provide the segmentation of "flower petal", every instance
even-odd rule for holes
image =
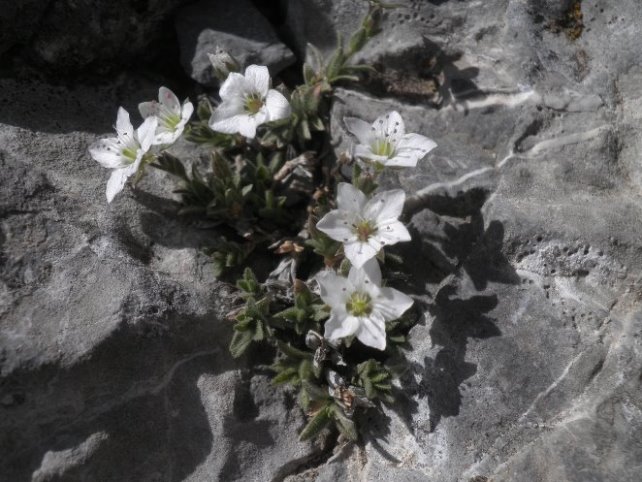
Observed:
[[[360,214],[367,201],[366,195],[361,191],[349,183],[342,182],[337,185],[337,203],[340,210],[346,211],[356,214]]]
[[[133,126],[130,121],[130,117],[128,112],[123,108],[119,107],[118,111],[116,124],[115,128],[118,136],[121,140],[129,141],[133,138],[134,132]]]
[[[258,93],[263,97],[267,96],[270,83],[270,77],[268,69],[266,66],[250,65],[245,69],[245,78],[248,86],[253,91]]]
[[[371,258],[363,264],[362,268],[351,267],[348,275],[348,279],[355,289],[359,289],[371,284],[378,286],[381,286],[382,276],[380,266],[376,258]]]
[[[333,342],[337,342],[340,338],[344,338],[355,334],[360,327],[359,319],[353,316],[348,315],[345,311],[333,310],[330,317],[325,324],[325,330],[324,337]]]
[[[179,130],[158,132],[153,140],[152,145],[161,145],[165,146],[173,144],[178,138],[182,132],[183,128]]]
[[[139,112],[144,119],[153,116],[157,116],[159,112],[159,106],[158,102],[154,101],[148,102],[143,102],[138,105]]]
[[[401,139],[405,130],[405,126],[403,120],[397,111],[392,111],[378,117],[372,125],[375,130],[375,134],[377,138],[384,139],[388,138],[396,141]],[[394,132],[396,128],[396,132]]]
[[[289,117],[291,113],[290,105],[286,98],[279,92],[271,88],[268,93],[265,103],[268,113],[268,119],[271,121],[282,119]]]
[[[238,116],[239,120],[239,133],[244,136],[248,138],[254,138],[256,135],[256,129],[260,122],[258,120],[258,115],[253,116],[243,115],[242,116]]]
[[[112,169],[122,167],[126,165],[123,161],[117,142],[118,138],[105,138],[107,139],[102,139],[95,142],[89,147],[89,152],[92,158],[101,164],[103,167]]]
[[[376,242],[382,247],[385,245],[392,245],[401,242],[411,241],[411,237],[407,229],[404,224],[398,221],[392,221],[378,226],[378,230],[373,236]]]
[[[374,137],[375,130],[371,124],[369,124],[361,119],[353,117],[344,117],[344,122],[348,131],[352,134],[358,139],[360,144],[370,145]]]
[[[365,218],[374,220],[378,223],[396,219],[401,215],[405,201],[405,192],[400,189],[395,189],[382,192],[375,194],[367,203],[363,210]]]
[[[359,144],[354,147],[353,152],[353,156],[359,158],[377,160],[373,158],[380,157],[385,160],[387,158],[383,156],[378,156],[374,154],[370,145]]]
[[[389,167],[416,167],[419,159],[418,151],[407,150],[407,151],[400,153],[396,153],[393,157],[386,160],[384,164]]]
[[[219,91],[219,95],[223,101],[237,97],[241,99],[247,90],[245,77],[239,73],[231,72],[223,83]]]
[[[434,141],[424,136],[419,134],[410,133],[404,135],[401,140],[398,146],[399,149],[409,149],[416,150],[420,152],[424,155],[434,149],[437,145]]]
[[[390,113],[389,124],[395,128],[399,131],[400,137],[405,134],[405,124],[400,114],[396,111],[391,111]]]
[[[131,169],[124,167],[126,168],[115,169],[113,170],[109,179],[107,183],[106,192],[106,197],[109,204],[112,201],[116,194],[118,194],[123,188],[127,180],[130,175]]]
[[[351,223],[341,211],[337,210],[333,210],[328,213],[317,223],[316,228],[335,240],[342,242],[356,241],[357,237],[351,225]]]
[[[182,106],[181,113],[181,123],[183,127],[191,117],[194,111],[194,107],[192,103],[189,101],[185,101]]]
[[[351,262],[354,267],[360,268],[370,259],[377,255],[378,250],[367,243],[359,241],[352,241],[344,244],[344,250],[346,258]]]
[[[158,124],[158,119],[155,117],[148,117],[137,130],[136,134],[141,147],[142,152],[145,153],[148,151],[155,139],[155,135]]]
[[[356,334],[358,340],[365,345],[381,350],[385,350],[386,344],[386,340],[385,321],[383,317],[380,313],[374,311],[367,317],[363,317],[359,318],[359,328]]]
[[[405,294],[393,288],[386,287],[380,289],[380,295],[374,301],[373,306],[373,310],[379,312],[386,321],[390,321],[395,320],[402,316],[413,304],[414,300]]]
[[[334,272],[330,270],[325,270],[318,273],[314,278],[320,286],[320,295],[323,301],[333,309],[337,309],[345,306],[353,290],[352,286],[349,282],[347,278],[338,275]]]
[[[211,128],[214,123],[239,115],[246,115],[243,105],[243,102],[241,98],[232,98],[234,99],[227,100],[223,102],[218,106],[216,107],[211,116],[209,122]]]
[[[224,117],[219,120],[215,119],[214,115],[210,118],[209,124],[210,128],[215,131],[230,134],[240,133],[240,127],[241,119],[247,117],[247,115],[241,114],[228,117]]]
[[[397,147],[394,157],[387,161],[387,165],[391,166],[408,167],[412,167],[416,166],[417,162],[437,146],[435,142],[424,136],[417,134],[406,134],[400,141]]]
[[[181,110],[181,105],[179,100],[175,94],[169,89],[163,86],[160,86],[158,98],[160,103],[170,110],[171,112],[176,114],[180,114]]]

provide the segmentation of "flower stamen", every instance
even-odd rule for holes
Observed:
[[[392,157],[395,151],[395,147],[393,143],[388,137],[383,139],[379,138],[375,140],[372,146],[373,153],[379,156],[384,156],[389,158]]]
[[[365,242],[373,235],[377,232],[377,228],[374,222],[369,220],[363,220],[353,225],[353,229],[359,241]]]
[[[250,115],[254,115],[260,111],[264,104],[262,96],[258,93],[252,93],[247,95],[246,94],[244,108]]]
[[[368,316],[372,311],[372,307],[371,298],[368,294],[359,292],[354,292],[346,304],[346,309],[351,315],[359,317],[362,316]]]
[[[122,156],[131,161],[131,162],[135,162],[135,161],[137,157],[137,153],[138,149],[136,147],[126,146],[128,147],[124,147],[121,151]]]

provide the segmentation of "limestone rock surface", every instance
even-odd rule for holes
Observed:
[[[642,50],[638,47],[642,13],[637,2],[491,0],[487,1],[414,0],[387,14],[381,35],[360,57],[380,64],[365,84],[339,89],[332,113],[332,133],[338,153],[353,142],[343,125],[344,115],[371,120],[392,108],[402,113],[408,130],[433,138],[439,145],[416,169],[387,172],[383,188],[401,187],[409,194],[405,211],[414,240],[396,249],[406,260],[408,279],[395,286],[414,296],[424,316],[411,333],[410,363],[396,405],[368,416],[362,443],[328,451],[296,440],[305,419],[289,392],[270,386],[268,373],[256,368],[264,353],[234,362],[226,352],[232,329],[224,317],[233,305],[230,287],[213,277],[209,259],[199,250],[217,233],[176,216],[170,179],[155,172],[107,206],[103,193],[108,173],[89,158],[86,145],[110,131],[118,104],[134,113],[137,102],[155,97],[160,81],[129,73],[101,84],[59,83],[5,76],[0,86],[0,480],[209,481],[213,480],[513,482],[636,482],[642,479],[642,118]],[[355,0],[282,2],[289,27],[274,27],[301,59],[308,40],[330,50],[336,30],[350,34],[364,5]],[[207,154],[186,144],[175,147],[189,161]],[[176,86],[181,99],[190,91]]]
[[[297,432],[305,423],[290,394],[272,387],[267,373],[247,370],[246,362],[234,362],[227,352],[232,330],[226,315],[233,305],[229,286],[214,279],[211,263],[201,250],[213,233],[178,220],[171,198],[172,182],[151,172],[137,191],[127,190],[108,205],[104,193],[108,172],[88,157],[87,146],[100,136],[110,135],[117,106],[123,103],[137,124],[136,103],[156,96],[156,86],[141,78],[124,78],[116,85],[63,87],[11,79],[0,80],[0,234],[0,481],[55,481],[261,480],[275,478],[316,454],[310,445],[298,442]],[[177,147],[187,160],[201,154],[188,146]],[[35,94],[23,97],[25,86]]]
[[[219,47],[235,57],[241,66],[247,66],[252,64],[267,65],[272,75],[279,73],[282,69],[294,63],[295,57],[291,50],[279,40],[274,29],[263,15],[255,8],[250,0],[239,0],[232,2],[222,2],[215,0],[203,0],[183,8],[179,13],[176,20],[176,26],[181,52],[181,61],[187,74],[202,85],[217,86],[219,81],[214,77],[208,53],[214,53]]]
[[[158,49],[152,47],[172,37],[171,16],[176,8],[187,0],[159,0],[143,1],[111,0],[107,2],[96,0],[1,0],[0,5],[0,55],[13,48],[45,68],[68,75],[78,71],[105,72],[119,66],[128,65],[141,57],[148,59],[160,57]]]

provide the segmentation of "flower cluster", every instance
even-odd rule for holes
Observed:
[[[331,309],[331,315],[325,326],[325,336],[332,342],[355,336],[363,344],[381,350],[386,349],[386,334],[385,323],[400,318],[414,302],[408,296],[394,289],[381,286],[381,272],[376,256],[384,247],[412,239],[408,231],[400,220],[405,200],[405,193],[401,190],[391,190],[378,193],[368,199],[366,194],[351,184],[343,182],[338,185],[336,198],[337,208],[329,212],[317,223],[316,228],[332,239],[342,243],[345,256],[352,266],[346,279],[332,271],[321,272],[316,278],[320,288],[321,298]],[[374,165],[377,172],[387,166],[416,166],[417,162],[436,146],[435,142],[419,134],[406,134],[403,120],[398,112],[394,111],[378,117],[372,125],[354,117],[344,119],[348,129],[360,142],[354,150],[355,157],[367,165]]]
[[[181,137],[194,111],[194,105],[187,100],[182,103],[169,88],[160,87],[157,101],[141,102],[138,107],[144,121],[135,132],[127,112],[120,106],[115,128],[118,137],[101,139],[89,147],[90,156],[104,167],[114,170],[107,184],[107,199],[110,203],[116,194],[122,190],[128,178],[134,174],[141,173],[144,166],[156,160],[158,156]],[[291,112],[289,103],[285,96],[276,90],[270,88],[271,79],[266,66],[249,65],[243,75],[225,70],[237,65],[228,53],[220,51],[210,57],[215,71],[219,73],[226,71],[228,74],[219,91],[221,102],[211,115],[208,126],[214,131],[229,134],[240,134],[250,139],[256,136],[257,127],[266,123],[287,118]]]
[[[89,146],[90,155],[105,168],[114,169],[107,184],[106,196],[109,203],[122,190],[128,178],[133,175],[142,172],[145,163],[152,162],[154,155],[150,150],[155,147],[158,152],[175,142],[182,134],[194,110],[191,102],[185,101],[182,105],[174,93],[165,87],[160,87],[158,101],[144,102],[139,105],[139,111],[144,120],[140,127],[134,131],[129,114],[125,109],[119,107],[115,129],[117,133],[117,137],[102,139]]]
[[[248,266],[237,283],[237,296],[230,300],[238,303],[227,317],[234,322],[230,350],[232,357],[240,357],[255,343],[269,343],[274,352],[273,384],[286,383],[298,390],[298,402],[310,419],[300,435],[302,440],[314,437],[328,427],[345,440],[358,439],[356,411],[375,409],[379,403],[394,403],[393,383],[399,361],[404,359],[407,336],[416,319],[409,312],[414,299],[387,285],[383,276],[394,253],[384,252],[387,248],[411,238],[401,219],[407,195],[399,189],[377,192],[377,178],[387,169],[416,166],[437,144],[422,135],[406,132],[404,121],[396,110],[378,117],[372,124],[353,117],[344,119],[347,129],[356,139],[351,155],[343,159],[353,165],[352,178],[327,167],[332,158],[329,120],[334,88],[344,82],[356,82],[369,66],[354,64],[351,60],[379,30],[383,11],[394,6],[370,0],[368,13],[346,43],[341,42],[326,60],[311,46],[314,63],[304,63],[302,84],[289,88],[281,84],[275,89],[266,66],[250,65],[244,69],[230,54],[220,49],[209,55],[215,77],[221,82],[217,98],[201,95],[197,104],[181,102],[171,90],[161,86],[157,100],[138,104],[142,122],[136,130],[127,111],[119,107],[114,136],[100,140],[89,146],[90,157],[112,171],[106,188],[109,203],[131,177],[136,183],[148,167],[165,171],[176,178],[181,214],[201,215],[217,234],[205,249],[218,276],[224,276],[249,258],[251,252],[262,249],[265,255],[282,257],[264,282],[260,282]],[[181,138],[206,146],[211,154],[209,167],[200,164],[187,166],[169,150]]]

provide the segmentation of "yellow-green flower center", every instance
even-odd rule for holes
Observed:
[[[248,94],[245,98],[245,105],[244,105],[246,112],[252,115],[258,113],[263,106],[263,99],[259,93]]]
[[[386,139],[378,139],[372,144],[372,149],[373,153],[379,156],[391,157],[394,153],[395,149],[393,143]]]
[[[133,147],[126,147],[121,150],[121,155],[132,162],[136,161],[137,153],[137,149]]]
[[[355,224],[354,227],[355,232],[359,241],[365,242],[369,239],[371,235],[376,234],[377,228],[372,221],[367,220],[363,220]]]
[[[371,297],[368,294],[359,292],[354,292],[346,304],[346,308],[347,312],[354,316],[365,316],[369,315],[372,311]]]
[[[176,128],[181,121],[181,116],[177,114],[167,114],[162,118],[162,122],[166,128],[167,128],[171,130],[177,129]]]

